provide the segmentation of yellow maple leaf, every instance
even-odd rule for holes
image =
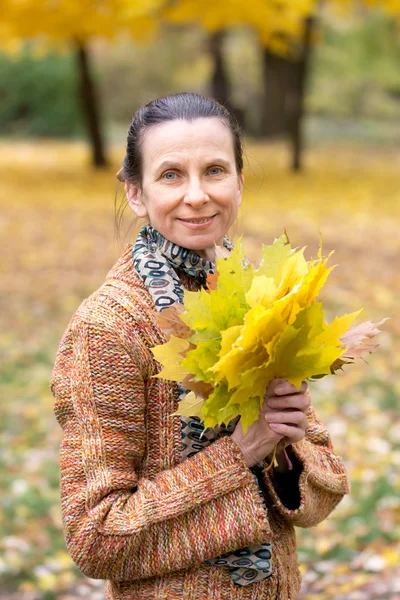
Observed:
[[[363,309],[358,310],[358,311],[335,318],[332,323],[326,326],[323,332],[322,332],[312,340],[312,344],[315,348],[321,345],[329,345],[342,346],[341,336],[346,332],[351,324],[362,311]],[[342,347],[342,354],[344,353],[344,349]]]
[[[275,283],[278,288],[278,298],[285,296],[296,284],[303,277],[308,274],[308,267],[306,259],[304,257],[304,252],[305,248],[288,257],[282,265],[275,277]]]
[[[169,340],[164,344],[158,345],[152,348],[151,351],[158,362],[162,363],[163,369],[157,374],[153,376],[156,378],[162,378],[180,382],[191,373],[179,363],[189,349],[191,345],[186,339],[171,336]]]
[[[204,404],[205,400],[196,396],[192,390],[179,402],[179,407],[177,411],[171,414],[174,416],[178,415],[187,416],[185,417],[201,416],[201,410]]]
[[[243,328],[243,325],[237,325],[233,326],[222,332],[221,337],[221,348],[218,354],[219,358],[223,356],[232,350],[233,346],[238,339]]]
[[[261,305],[269,309],[277,297],[278,291],[273,277],[268,277],[264,275],[256,275],[253,279],[251,286],[245,297],[249,306],[253,308],[258,305]]]

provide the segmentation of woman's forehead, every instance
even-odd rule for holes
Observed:
[[[217,152],[225,158],[234,160],[233,139],[228,126],[217,117],[196,119],[192,121],[182,120],[169,121],[153,126],[146,131],[143,138],[142,149],[143,162],[163,160],[167,156],[172,159],[184,157],[186,153],[197,153],[211,155]]]

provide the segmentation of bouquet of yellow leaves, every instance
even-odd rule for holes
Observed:
[[[350,325],[362,310],[336,318],[329,324],[325,322],[322,302],[316,300],[329,274],[337,266],[326,267],[330,256],[323,258],[321,244],[317,259],[307,261],[304,256],[305,247],[299,250],[291,248],[286,232],[269,246],[262,245],[262,257],[257,270],[245,257],[241,237],[230,254],[224,247],[216,246],[216,272],[207,276],[207,288],[196,292],[184,290],[184,305],[178,303],[157,314],[158,322],[168,339],[166,343],[152,348],[153,355],[163,366],[162,372],[154,376],[179,382],[188,391],[175,414],[200,417],[206,428],[228,422],[239,414],[244,432],[258,418],[268,383],[274,378],[283,378],[299,388],[303,380],[319,378],[328,375],[367,352],[371,352],[378,346],[368,343],[380,331],[377,327],[387,319],[376,323],[366,322],[349,330]]]

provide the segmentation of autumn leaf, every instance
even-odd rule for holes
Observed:
[[[181,364],[183,358],[191,347],[190,341],[172,336],[165,344],[161,344],[151,348],[151,351],[158,362],[159,362],[164,366],[161,372],[152,377],[161,378],[179,382],[191,373]]]
[[[227,258],[216,258],[216,263],[219,274],[217,284],[216,296],[223,301],[229,306],[235,306],[239,312],[241,307],[247,309],[246,294],[250,287],[254,276],[254,270],[252,264],[246,259],[241,236]],[[228,303],[225,299],[229,299]]]
[[[184,306],[180,303],[176,303],[155,314],[156,319],[159,326],[168,338],[172,335],[176,337],[187,339],[195,332],[183,322],[179,317],[185,310]]]
[[[219,358],[223,356],[230,352],[233,346],[237,341],[243,329],[243,325],[237,325],[229,328],[225,330],[221,333],[221,348],[218,354]]]
[[[244,294],[250,286],[253,272],[251,265],[244,265],[244,251],[242,247],[235,247],[228,259],[217,259],[218,276],[217,281],[217,288],[213,290],[207,290],[202,289],[198,292],[184,291],[184,304],[186,311],[180,317],[186,325],[197,332],[205,330],[214,331],[216,336],[222,337],[220,332],[232,326],[242,323],[244,314],[249,309]]]
[[[274,242],[269,246],[263,246],[262,251],[262,256],[257,274],[275,278],[278,277],[283,264],[295,251],[291,247],[286,233],[279,238],[275,238]]]
[[[195,393],[191,391],[179,402],[179,409],[175,412],[170,415],[174,416],[179,415],[189,417],[200,416],[201,412],[201,409],[205,402],[203,398],[197,397]]]
[[[347,331],[341,338],[344,345],[349,349],[357,349],[358,346],[363,344],[365,339],[370,339],[374,338],[377,334],[381,333],[379,326],[386,322],[390,318],[384,318],[378,322],[374,323],[370,321],[366,321],[355,327]],[[346,351],[346,356],[348,353]]]
[[[207,399],[214,389],[213,386],[202,381],[198,381],[194,380],[192,375],[187,375],[182,381],[182,386],[184,389],[188,389],[194,392],[198,396],[204,399]]]
[[[218,353],[220,349],[220,344],[219,340],[210,340],[208,341],[200,342],[197,346],[188,352],[182,362],[182,366],[190,373],[193,373],[197,378],[202,380],[205,382],[212,382],[214,379],[213,375],[209,371],[210,367],[212,367],[217,359]]]
[[[217,270],[213,273],[208,273],[206,277],[206,281],[207,287],[210,290],[216,290],[217,288],[217,283],[219,274]]]
[[[273,277],[268,277],[264,275],[256,275],[253,279],[250,289],[246,294],[246,300],[250,307],[254,307],[260,304],[265,307],[270,307],[277,297],[278,291]]]
[[[243,431],[247,432],[248,428],[258,419],[260,411],[261,405],[260,397],[249,397],[246,404],[246,410],[241,411],[241,423]],[[224,417],[229,419],[229,414],[228,417]]]
[[[375,323],[370,321],[366,321],[357,326],[350,329],[342,335],[341,340],[346,349],[346,350],[332,365],[331,369],[332,373],[339,369],[341,369],[344,364],[351,364],[356,358],[360,358],[365,354],[373,352],[378,346],[378,344],[369,344],[364,341],[372,339],[382,331],[378,327],[390,318],[385,318]]]
[[[201,411],[201,415],[204,420],[204,424],[205,428],[210,427],[214,427],[222,422],[227,423],[230,419],[239,414],[235,409],[233,413],[224,411],[227,407],[227,402],[228,392],[226,383],[222,382],[221,384],[217,385],[204,404]]]

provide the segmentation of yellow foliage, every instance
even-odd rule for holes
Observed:
[[[304,34],[305,18],[318,15],[320,3],[316,0],[252,0],[249,4],[239,0],[226,0],[217,2],[213,0],[177,0],[172,3],[165,0],[142,0],[135,2],[128,0],[104,0],[100,3],[95,0],[80,2],[68,0],[58,0],[56,7],[51,3],[32,0],[3,0],[0,30],[1,48],[14,55],[20,48],[19,40],[34,40],[41,45],[39,52],[46,52],[50,46],[73,43],[78,40],[82,42],[98,37],[113,40],[117,34],[128,32],[138,41],[145,41],[155,34],[163,23],[200,25],[208,31],[213,32],[239,26],[247,26],[254,29],[262,44],[278,54],[296,53],[301,44]],[[366,7],[379,8],[398,18],[400,12],[398,0],[363,0]],[[360,5],[353,0],[332,0],[329,4],[340,10],[350,12]],[[319,32],[314,28],[311,42],[319,42]]]
[[[132,2],[128,0],[104,0],[100,3],[95,0],[89,0],[82,2],[67,0],[58,0],[56,7],[48,2],[36,2],[32,0],[21,2],[17,0],[2,0],[2,17],[0,25],[0,34],[2,34],[2,45],[3,49],[12,48],[13,40],[18,39],[38,39],[43,48],[61,41],[72,43],[76,40],[84,41],[96,37],[113,39],[117,33],[128,31],[137,39],[145,39],[157,30],[160,22],[161,12],[166,0],[142,0],[138,2]]]
[[[166,378],[175,381],[181,381],[190,373],[181,363],[177,363],[175,359],[176,355],[181,356],[187,351],[190,346],[189,342],[185,339],[170,336],[172,337],[164,344],[152,348],[152,351],[155,357],[163,366],[162,371],[153,377],[160,378]]]
[[[278,3],[272,0],[253,0],[249,3],[245,3],[241,0],[226,0],[222,2],[216,2],[212,0],[204,0],[200,3],[196,0],[178,0],[165,10],[166,20],[173,23],[189,23],[200,24],[207,30],[212,32],[232,27],[246,25],[252,27],[257,33],[262,43],[278,53],[287,53],[288,49],[302,38],[305,18],[315,14],[318,4],[316,0],[282,0]]]
[[[179,410],[171,414],[176,415],[180,415],[189,417],[195,414],[199,413],[204,403],[204,399],[197,397],[193,392],[189,392],[185,397],[179,404]]]
[[[206,428],[214,426],[240,414],[244,432],[258,417],[266,388],[273,378],[285,378],[299,389],[304,379],[331,374],[337,361],[352,348],[345,348],[341,338],[360,311],[336,319],[330,324],[325,323],[322,302],[315,302],[329,271],[320,248],[317,259],[307,262],[304,256],[304,249],[293,251],[285,234],[271,245],[262,247],[262,259],[258,270],[244,260],[244,251],[240,240],[227,258],[216,256],[216,284],[212,289],[196,292],[184,291],[184,308],[174,321],[177,331],[171,330],[171,321],[167,323],[168,333],[172,334],[168,342],[151,349],[164,368],[157,376],[181,382],[189,373],[195,381],[207,383],[211,390],[205,400],[198,400],[191,391],[188,400],[182,407],[185,415],[202,417]],[[179,319],[194,332],[189,342],[181,338]]]

